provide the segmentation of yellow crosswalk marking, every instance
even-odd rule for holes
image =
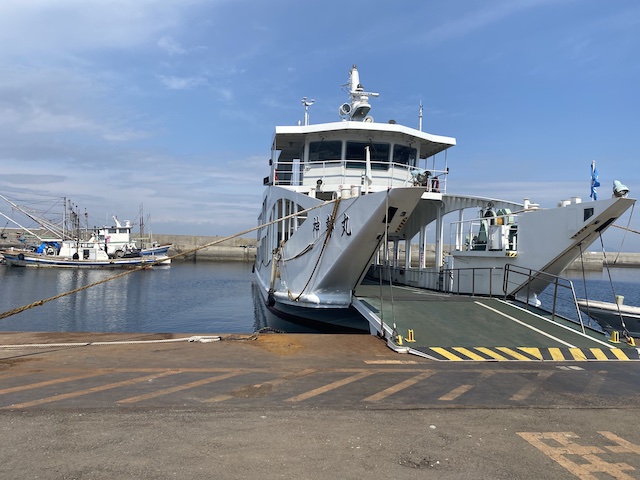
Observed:
[[[622,350],[618,348],[611,349],[611,351],[619,360],[629,360],[629,359],[623,350]]]
[[[562,353],[560,349],[556,347],[550,347],[548,350],[553,360],[560,361],[566,360]]]
[[[460,357],[450,352],[444,348],[440,347],[431,347],[431,350],[450,360],[455,361],[463,361],[463,358]]]
[[[508,358],[488,348],[484,347],[475,347],[475,349],[489,356],[494,359],[504,361],[508,360]]]
[[[590,350],[597,360],[608,360],[608,358],[604,353],[601,348],[590,348]]]
[[[519,351],[520,350],[540,360],[544,360],[543,359],[542,353],[541,353],[539,348],[533,347],[519,347]]]
[[[587,360],[586,356],[582,350],[583,349],[577,348],[570,348],[569,350],[574,360],[577,360],[582,361]]]
[[[455,350],[464,355],[474,360],[478,360],[481,361],[486,360],[485,358],[463,347],[453,347],[454,349]]]
[[[497,349],[510,356],[513,357],[518,360],[528,361],[532,361],[531,360],[530,358],[523,355],[510,348],[506,347],[496,347]]]

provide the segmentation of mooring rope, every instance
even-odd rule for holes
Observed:
[[[208,343],[220,341],[222,337],[216,336],[191,336],[193,337],[188,337],[173,339],[145,340],[106,341],[96,342],[78,342],[56,343],[24,344],[20,344],[0,345],[0,349],[35,348],[68,347],[91,346],[125,345],[152,344],[186,342]]]
[[[288,289],[288,296],[290,300],[294,301],[298,301],[310,283],[318,267],[324,252],[329,239],[333,231],[340,201],[340,196],[333,201],[335,201],[332,213],[330,218],[328,219],[327,224],[326,234],[319,254],[313,269],[306,283],[298,295],[294,297],[292,293]]]
[[[626,325],[622,314],[620,310],[620,304],[616,300],[616,295],[615,290],[612,279],[608,261],[607,260],[605,249],[602,237],[602,233],[600,231],[599,236],[600,240],[602,249],[604,266],[607,272],[612,294],[613,295],[615,304],[617,308],[617,312],[623,329],[622,334],[626,339],[630,339],[630,335]]]
[[[622,238],[618,252],[614,261],[613,262],[614,265],[617,264],[624,242],[626,238],[626,233],[629,232],[640,234],[640,231],[635,230],[630,228],[630,223],[634,213],[635,203],[631,206],[631,212],[629,216],[627,226],[625,227],[613,224],[612,226],[616,227],[620,229],[624,230],[623,238]]]

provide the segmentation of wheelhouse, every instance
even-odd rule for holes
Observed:
[[[393,187],[421,185],[428,191],[439,193],[444,191],[448,171],[446,153],[441,159],[436,156],[455,144],[455,139],[433,135],[392,123],[382,124],[349,121],[318,125],[277,127],[272,148],[271,163],[271,175],[263,180],[266,185],[274,185],[293,188],[297,191],[325,200],[330,199],[332,195],[348,189],[352,192],[359,187],[359,194]]]

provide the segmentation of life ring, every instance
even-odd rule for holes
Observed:
[[[79,260],[79,255],[76,251],[76,253],[74,253],[72,257],[74,261],[75,260]]]
[[[50,246],[48,248],[47,246],[45,253],[48,255],[55,255],[56,251],[55,251],[54,247]]]

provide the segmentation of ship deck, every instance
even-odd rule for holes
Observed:
[[[369,322],[372,332],[384,330],[390,347],[399,352],[415,354],[435,360],[454,361],[604,361],[609,360],[626,361],[639,360],[639,349],[622,341],[614,344],[605,334],[587,328],[583,334],[579,325],[557,316],[553,317],[536,309],[529,309],[501,299],[475,296],[454,295],[405,286],[376,285],[362,284],[355,292],[354,305]]]

